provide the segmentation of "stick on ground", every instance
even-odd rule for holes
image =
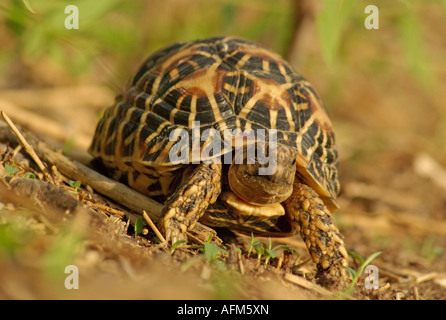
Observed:
[[[1,116],[11,129],[14,133],[20,142],[20,143],[25,149],[25,150],[31,157],[36,163],[41,171],[45,174],[47,175],[47,172],[45,167],[43,163],[35,152],[33,147],[29,144],[25,138],[17,128],[12,121],[7,115],[4,111],[0,111]]]
[[[165,243],[166,241],[165,239],[160,232],[156,226],[150,218],[145,210],[143,210],[143,217],[148,224],[155,233],[161,242],[161,243]]]

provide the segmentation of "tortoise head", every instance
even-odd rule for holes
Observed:
[[[231,190],[239,197],[243,200],[251,204],[260,205],[267,205],[281,202],[287,199],[292,193],[296,169],[296,152],[293,148],[280,144],[276,144],[278,148],[265,148],[266,157],[252,157],[245,146],[243,149],[243,154],[236,155],[229,169],[228,175],[228,179]]]

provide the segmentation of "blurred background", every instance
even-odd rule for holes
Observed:
[[[340,156],[342,190],[340,198],[341,209],[336,216],[346,237],[347,246],[365,257],[379,250],[385,251],[379,259],[383,266],[414,268],[419,272],[435,272],[440,275],[445,269],[446,221],[446,0],[394,0],[390,1],[348,0],[195,0],[155,0],[147,1],[89,0],[63,1],[3,0],[0,6],[0,107],[16,122],[42,134],[45,138],[62,147],[69,143],[76,150],[84,150],[88,147],[98,118],[102,110],[113,102],[114,97],[148,55],[170,43],[220,35],[231,35],[251,39],[281,54],[315,86],[326,105],[332,118]],[[75,4],[79,13],[79,29],[65,29],[65,6]],[[372,14],[364,11],[371,3],[378,9],[379,29],[366,29],[364,22]],[[445,297],[444,286],[431,283],[438,295],[433,297]]]
[[[0,89],[45,88],[59,86],[72,86],[105,85],[115,92],[122,87],[146,56],[167,44],[218,35],[234,35],[254,40],[283,55],[300,72],[315,84],[335,120],[347,126],[346,130],[356,128],[369,129],[367,140],[356,134],[349,134],[346,139],[362,139],[357,141],[338,140],[346,145],[355,146],[355,158],[361,157],[360,149],[389,148],[409,152],[424,149],[444,158],[443,138],[446,134],[443,95],[445,71],[445,21],[446,1],[378,1],[379,17],[379,29],[366,30],[364,23],[368,15],[364,11],[370,1],[322,0],[285,0],[271,1],[243,0],[189,1],[185,0],[139,1],[98,0],[94,2],[83,0],[75,1],[79,14],[79,29],[65,29],[65,21],[70,14],[65,12],[66,3],[57,3],[53,1],[4,0],[0,8],[0,35],[2,42],[0,53]],[[349,149],[342,153],[353,157],[353,150]],[[408,143],[413,147],[407,148],[404,143]]]

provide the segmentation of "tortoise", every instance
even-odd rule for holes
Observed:
[[[107,170],[107,174],[148,196],[164,202],[161,218],[158,222],[159,229],[172,243],[185,237],[186,231],[192,229],[197,221],[212,227],[224,227],[260,235],[287,236],[300,233],[316,266],[319,282],[329,285],[345,277],[345,267],[348,259],[342,236],[334,223],[331,212],[339,207],[336,200],[340,187],[334,132],[326,109],[312,85],[277,54],[251,41],[233,37],[214,37],[206,39],[174,44],[158,51],[147,58],[112,106],[105,111],[97,126],[89,152]]]

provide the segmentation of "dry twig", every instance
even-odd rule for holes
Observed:
[[[161,242],[161,243],[165,243],[166,241],[165,239],[160,232],[148,215],[144,209],[143,212],[143,217],[150,227],[155,233]]]
[[[25,150],[31,157],[36,163],[41,171],[45,174],[45,176],[49,177],[49,174],[48,174],[45,166],[38,156],[34,150],[34,148],[29,144],[25,138],[17,128],[12,121],[7,115],[4,111],[0,111],[1,116],[11,129],[14,133],[23,147],[25,148]]]
[[[125,213],[123,211],[112,208],[106,205],[105,205],[98,203],[93,202],[89,202],[90,206],[95,207],[99,209],[103,210],[111,214],[119,216],[124,216]]]

